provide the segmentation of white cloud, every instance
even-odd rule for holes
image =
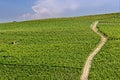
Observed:
[[[111,5],[112,7],[117,6],[114,8],[116,8],[115,10],[120,10],[118,9],[119,4],[116,3],[119,3],[119,0],[114,1],[110,0],[112,1],[108,0],[34,0],[36,1],[34,5],[30,8],[32,9],[34,13],[29,13],[23,14],[23,15],[19,17],[19,20],[37,19],[47,18],[56,17],[72,16],[77,15],[89,14],[90,12],[90,14],[93,13],[93,14],[103,11],[104,13],[106,12],[115,11],[113,10],[111,10]]]
[[[78,0],[37,0],[35,4],[35,5],[32,6],[32,10],[35,12],[33,14],[27,13],[21,16],[20,18],[24,19],[23,18],[26,20],[27,19],[33,19],[46,18],[55,17],[59,17],[63,15],[67,10],[72,11],[74,11],[78,9],[79,5],[77,1]]]

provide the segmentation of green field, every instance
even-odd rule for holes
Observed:
[[[90,74],[90,80],[120,80],[120,44],[119,46],[120,42],[120,14],[118,14],[114,16],[107,19],[102,20],[101,19],[99,24],[98,26],[99,30],[107,36],[108,40],[108,41],[104,47],[102,49],[96,56],[93,62],[92,68]]]
[[[80,77],[86,60],[90,53],[96,46],[99,42],[100,41],[100,37],[96,34],[94,33],[90,27],[93,22],[97,20],[100,21],[99,28],[102,33],[106,35],[109,39],[109,40],[100,53],[98,53],[94,60],[90,74],[90,79],[93,80],[107,80],[107,78],[112,80],[116,80],[120,78],[119,74],[120,72],[120,61],[119,46],[120,40],[119,42],[120,35],[119,37],[120,32],[119,28],[120,24],[119,25],[120,19],[115,16],[119,16],[119,13],[115,14],[109,14],[103,15],[89,16],[70,18],[62,18],[52,19],[38,20],[19,22],[5,23],[1,23],[0,26],[0,80],[80,80]],[[110,19],[110,24],[106,24],[106,20],[108,23]],[[112,31],[115,30],[117,31]]]
[[[100,39],[90,28],[90,26],[92,22],[91,18],[87,17],[81,17],[77,18],[59,19],[37,20],[35,21],[17,22],[4,24],[0,24],[0,76],[1,80],[6,80],[10,79],[10,80],[14,79],[21,80],[74,80],[78,80],[80,79],[80,75],[82,71],[85,61],[89,54],[96,45]],[[12,42],[16,42],[13,45]]]

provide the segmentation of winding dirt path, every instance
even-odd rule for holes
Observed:
[[[93,31],[101,37],[101,41],[100,42],[94,50],[90,53],[89,57],[88,57],[84,67],[82,75],[80,79],[81,80],[88,80],[89,72],[91,67],[92,61],[94,57],[101,49],[107,41],[107,39],[103,34],[98,31],[97,27],[98,21],[95,22],[95,23],[91,25]]]

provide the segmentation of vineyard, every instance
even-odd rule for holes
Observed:
[[[119,14],[120,13],[115,13],[117,14],[108,14],[102,15],[88,16],[69,18],[63,18],[49,19],[41,20],[25,21],[21,22],[1,23],[0,26],[0,80],[80,80],[80,78],[86,60],[90,53],[96,46],[99,42],[100,41],[100,37],[96,34],[94,33],[90,27],[93,22],[97,20],[100,21],[98,27],[101,32],[108,37],[108,41],[107,43],[101,51],[101,52],[97,54],[93,62],[93,63],[89,78],[92,80],[116,80],[120,78],[119,74],[120,72],[120,61],[119,56],[120,58],[119,50],[120,36],[120,32],[119,28],[120,24],[120,19],[118,18]]]
[[[86,59],[89,54],[90,51],[95,47],[98,42],[100,38],[90,29],[90,26],[92,22],[91,18],[87,17],[80,17],[76,18],[56,19],[38,20],[34,21],[16,22],[3,24],[0,24],[0,80],[17,80],[15,79],[22,80],[74,80],[78,80],[80,79],[80,75]]]
[[[119,46],[120,42],[120,14],[116,14],[118,15],[115,15],[111,17],[107,18],[103,20],[100,20],[100,22],[98,26],[99,30],[105,35],[107,36],[108,40],[107,44],[103,47],[101,51],[98,53],[93,61],[92,70],[91,68],[90,77],[89,76],[90,80],[119,80],[120,78],[120,44]]]

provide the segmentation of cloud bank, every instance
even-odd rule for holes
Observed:
[[[33,13],[28,13],[24,14],[18,18],[21,20],[37,19],[39,19],[48,18],[69,16],[90,14],[95,13],[93,14],[98,13],[102,13],[115,11],[114,10],[115,7],[115,10],[119,10],[119,0],[114,1],[110,0],[112,1],[108,0],[86,0],[88,1],[84,0],[35,0],[35,4],[30,8],[33,10]]]
[[[79,0],[37,0],[35,4],[35,5],[32,6],[32,10],[35,12],[31,14],[32,13],[27,13],[22,15],[21,18],[26,19],[24,20],[29,19],[33,19],[48,18],[55,17],[59,17],[63,16],[63,14],[67,11],[74,11],[78,9],[79,7],[79,5],[77,1]]]

